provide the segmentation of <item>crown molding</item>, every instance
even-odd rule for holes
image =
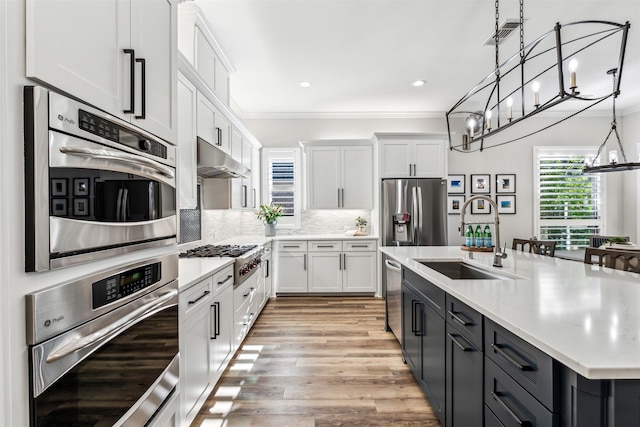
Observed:
[[[285,119],[441,119],[445,119],[445,112],[252,112],[239,112],[238,115],[243,119],[251,120],[252,119]]]

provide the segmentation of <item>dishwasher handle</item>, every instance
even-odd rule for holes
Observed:
[[[399,272],[401,272],[401,268],[400,265],[388,259],[386,259],[385,262],[386,267],[391,270]]]

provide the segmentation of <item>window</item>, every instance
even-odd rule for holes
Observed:
[[[300,149],[296,148],[285,149],[265,148],[263,151],[263,169],[265,172],[265,176],[263,180],[264,186],[264,193],[266,197],[266,204],[272,203],[283,206],[283,216],[278,219],[278,227],[300,227],[300,208],[299,204],[301,199],[300,186]]]
[[[534,211],[535,229],[539,239],[559,241],[555,248],[562,250],[572,250],[589,246],[589,236],[601,233],[603,225],[603,200],[601,174],[581,174],[585,159],[595,157],[597,149],[577,147],[534,147],[535,167],[535,188],[537,195],[534,199]]]

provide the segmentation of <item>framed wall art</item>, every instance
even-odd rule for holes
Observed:
[[[491,191],[490,174],[471,174],[471,194],[489,194]]]
[[[481,199],[478,199],[473,201],[471,205],[471,213],[474,214],[489,214],[492,212],[491,208],[491,204],[485,200]]]
[[[516,174],[496,174],[496,193],[516,193]]]
[[[498,213],[503,214],[516,214],[516,195],[496,195],[496,203],[498,207]]]
[[[465,175],[463,174],[461,175],[448,175],[447,188],[447,192],[450,194],[465,194]]]
[[[448,214],[460,214],[462,206],[466,199],[464,195],[449,195],[447,201],[448,199],[447,206],[447,210]]]

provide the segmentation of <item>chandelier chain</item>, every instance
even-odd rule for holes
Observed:
[[[519,19],[520,35],[519,33],[520,39],[520,57],[523,58],[524,56],[524,0],[520,0],[519,5],[519,15],[520,13]]]
[[[495,71],[498,77],[500,72],[499,69],[499,0],[495,0],[495,33],[494,37],[495,47]]]

